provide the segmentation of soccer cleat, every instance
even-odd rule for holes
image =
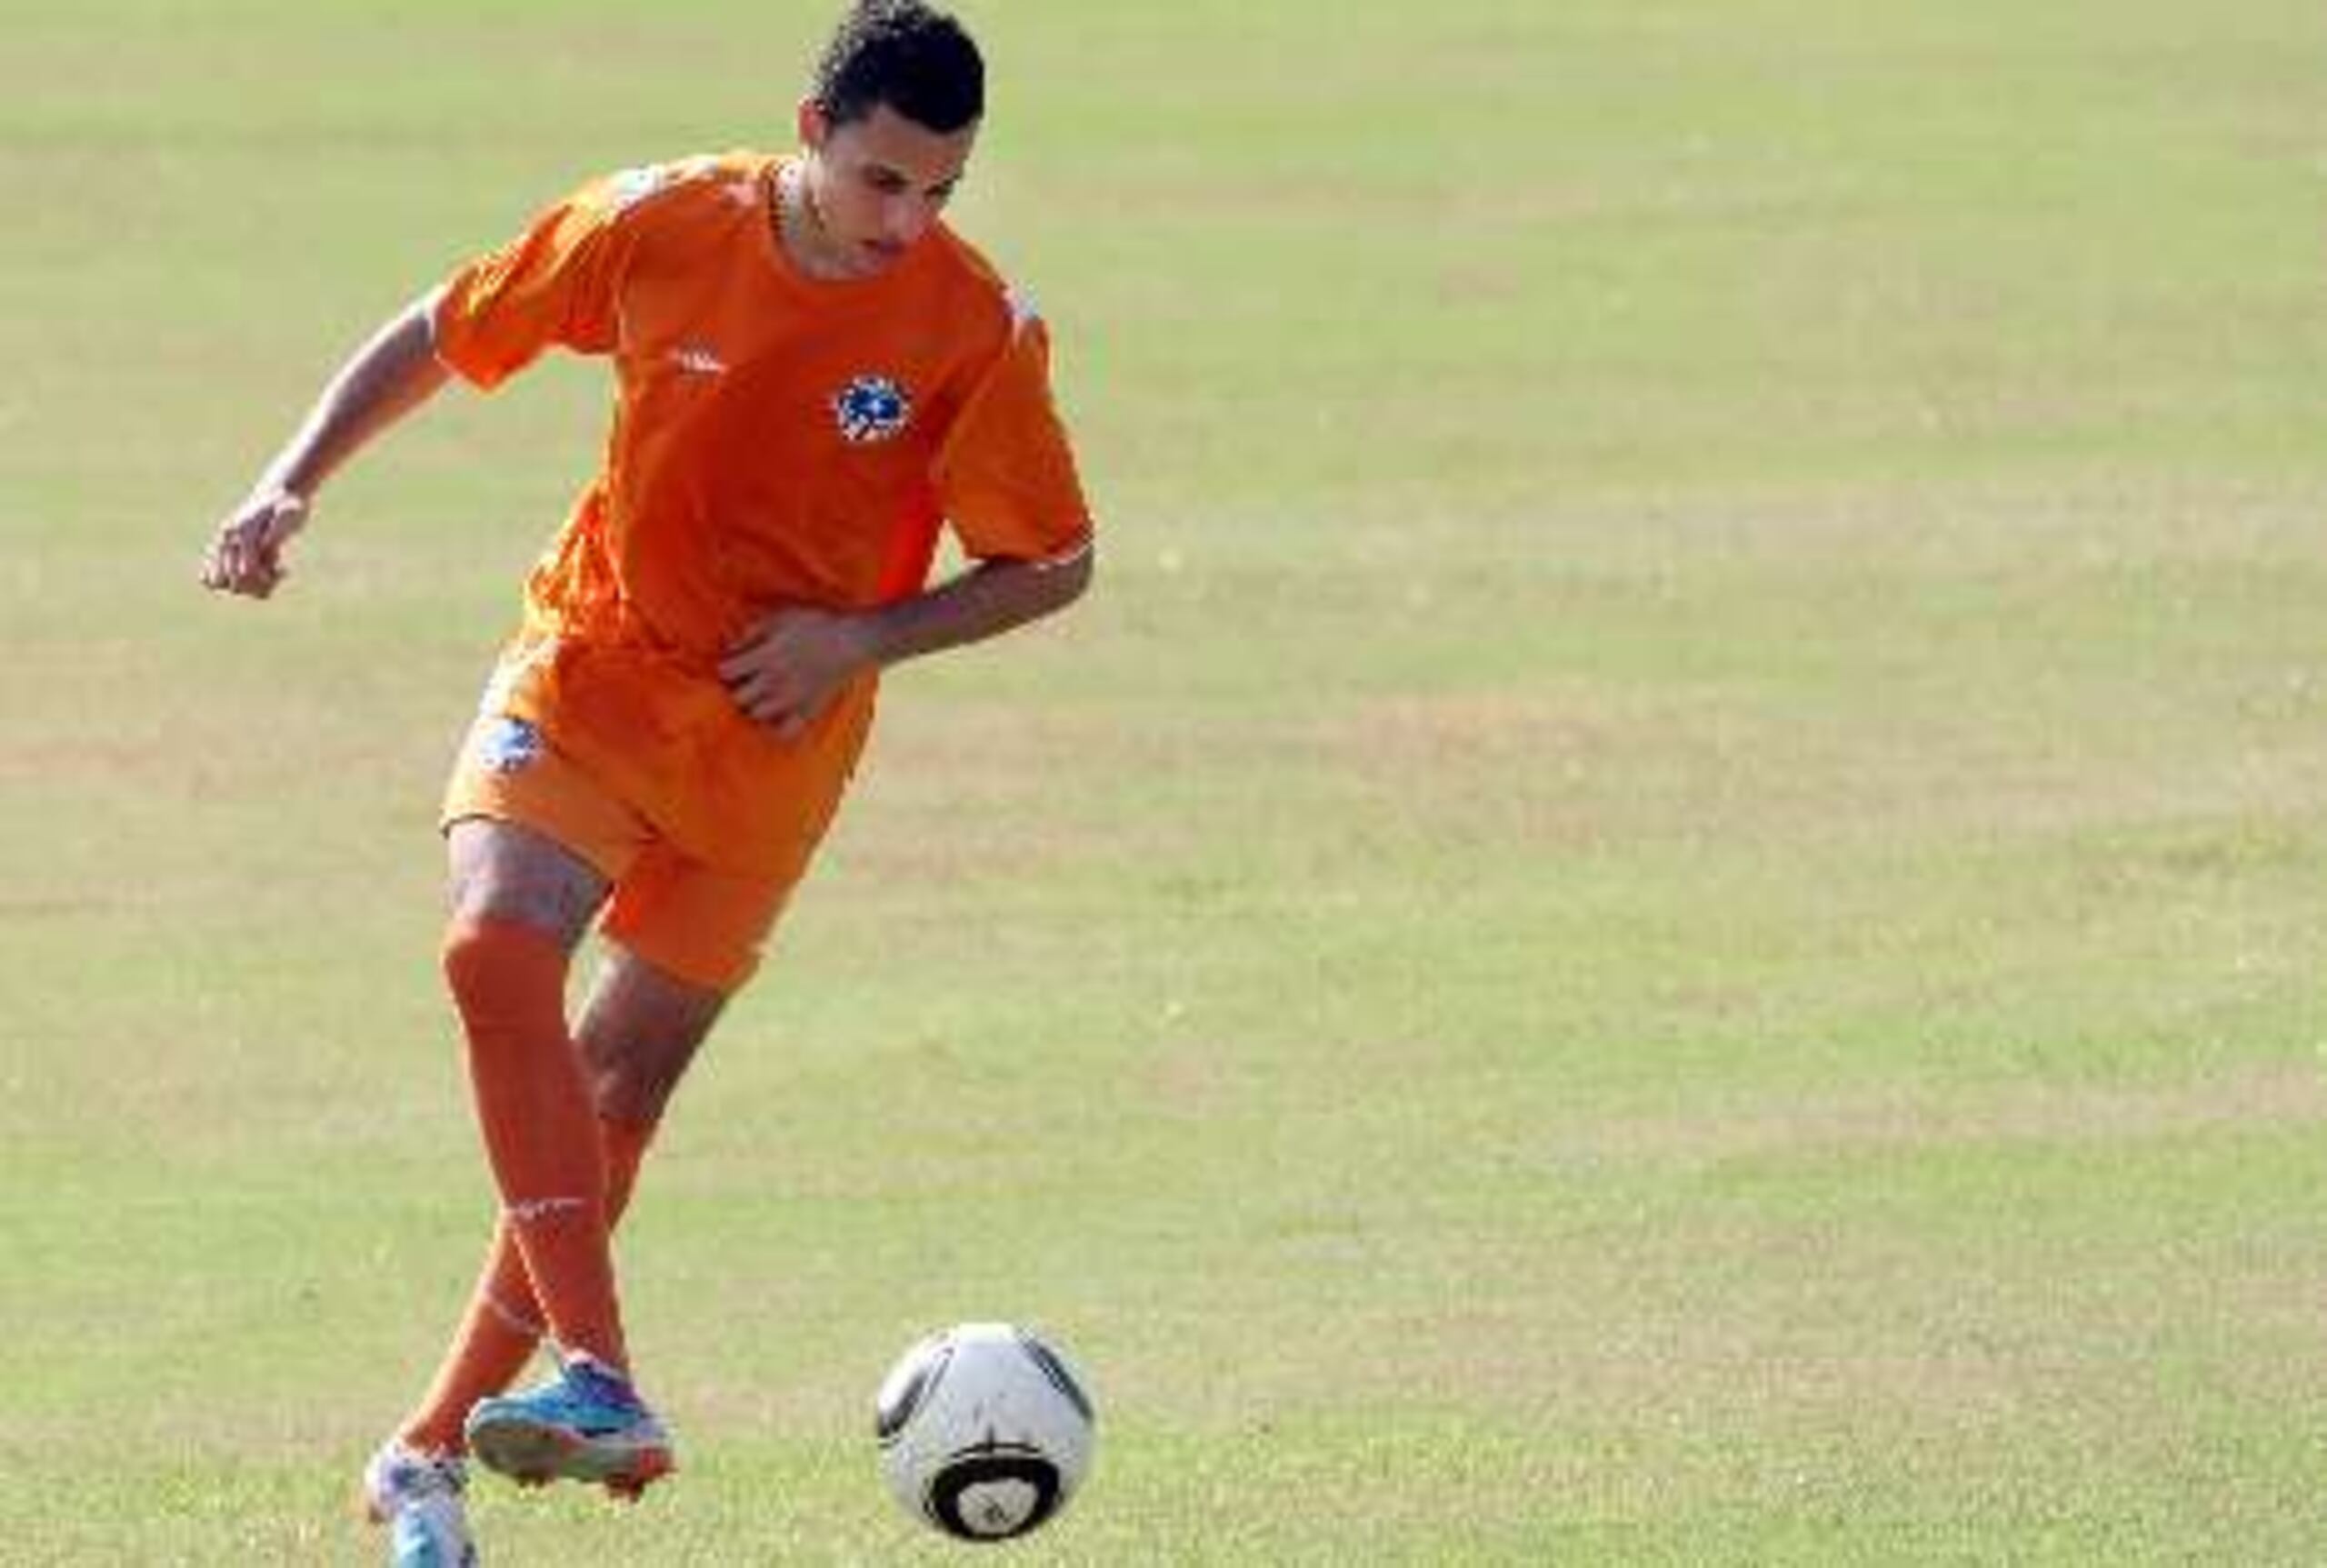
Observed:
[[[364,1473],[362,1490],[365,1513],[373,1522],[389,1526],[392,1568],[475,1568],[478,1559],[466,1523],[464,1504],[465,1469],[457,1455],[427,1455],[394,1438],[373,1455]]]
[[[564,1478],[602,1484],[618,1497],[632,1498],[675,1467],[669,1435],[624,1377],[588,1356],[576,1356],[565,1362],[558,1377],[523,1393],[482,1400],[471,1410],[464,1428],[469,1449],[480,1463],[526,1486]]]

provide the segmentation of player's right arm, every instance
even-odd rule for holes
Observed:
[[[537,215],[525,231],[496,251],[474,259],[380,329],[334,377],[303,425],[235,512],[221,524],[203,562],[202,581],[213,590],[264,599],[285,576],[284,548],[306,520],[317,486],[364,444],[435,393],[454,374],[481,389],[490,391],[553,345],[591,355],[612,352],[619,334],[619,283],[628,247],[622,230],[625,215],[666,191],[703,188],[694,177],[713,171],[710,163],[647,165],[594,180]]]
[[[261,599],[268,598],[286,574],[284,549],[305,522],[316,491],[326,478],[368,442],[433,395],[451,375],[435,354],[434,315],[439,291],[432,290],[386,324],[343,365],[325,389],[302,425],[262,474],[245,500],[219,524],[202,563],[201,582],[211,590]]]

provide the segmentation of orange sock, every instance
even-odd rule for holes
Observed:
[[[470,1075],[477,1115],[510,1230],[547,1326],[566,1353],[585,1353],[618,1370],[627,1370],[608,1235],[605,1167],[583,1066],[564,1017],[565,953],[553,936],[532,926],[499,920],[461,920],[446,933],[444,968],[468,1035]]]
[[[504,1219],[499,1224],[470,1304],[426,1395],[398,1433],[411,1446],[430,1453],[456,1453],[464,1446],[464,1426],[469,1411],[478,1400],[504,1392],[530,1362],[546,1329],[510,1223]],[[605,1207],[610,1232],[624,1213],[644,1154],[656,1130],[656,1124],[601,1119],[598,1123],[605,1175]]]

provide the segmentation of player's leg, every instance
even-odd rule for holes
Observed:
[[[559,1374],[543,1386],[476,1403],[464,1423],[468,1447],[487,1466],[525,1483],[577,1478],[634,1492],[673,1467],[668,1434],[632,1388],[614,1280],[606,1204],[607,1167],[588,1074],[564,1019],[564,990],[570,951],[608,885],[594,867],[545,837],[512,823],[471,818],[454,824],[447,834],[454,872],[454,912],[445,944],[444,968],[468,1035],[472,1088],[507,1226],[545,1323],[562,1349]]]
[[[490,1442],[478,1441],[474,1408],[463,1432],[473,1453],[489,1466],[531,1481],[563,1475],[650,1479],[670,1466],[668,1438],[629,1387],[607,1230],[607,1164],[579,1050],[567,1025],[564,995],[571,953],[613,887],[653,835],[639,815],[523,720],[487,709],[463,746],[443,804],[453,894],[444,951],[445,974],[469,1040],[468,1062],[478,1121],[529,1291],[499,1290],[474,1303],[452,1359],[481,1347],[487,1361],[516,1356],[531,1323],[546,1326],[566,1353],[552,1383],[501,1402]],[[469,1330],[488,1317],[495,1323],[472,1346]],[[484,1370],[505,1382],[507,1359]],[[440,1453],[458,1447],[434,1432]]]
[[[788,881],[722,873],[688,859],[660,842],[646,845],[617,884],[603,927],[610,947],[576,1034],[604,1149],[610,1226],[627,1201],[643,1159],[675,1090],[734,990],[746,981],[789,891]],[[498,1294],[513,1298],[531,1268],[523,1228],[504,1223],[529,1266],[520,1271],[505,1250],[494,1265]],[[487,1401],[472,1411],[466,1428],[472,1443],[501,1402]],[[618,1473],[601,1477],[618,1493],[634,1494],[642,1479]],[[552,1317],[535,1305],[534,1322]]]
[[[605,1152],[610,1228],[620,1217],[668,1101],[724,1005],[724,995],[680,980],[617,948],[603,968],[577,1034],[591,1077]],[[596,1475],[616,1497],[632,1501],[660,1473],[648,1465],[611,1465]],[[468,1430],[478,1433],[491,1412],[482,1403],[472,1413]],[[505,1270],[516,1260],[513,1244],[501,1263]],[[512,1284],[524,1278],[521,1266],[513,1272]]]
[[[448,809],[482,807],[552,823],[565,839],[588,844],[600,864],[615,864],[627,853],[608,923],[614,937],[575,1031],[597,1115],[610,1229],[625,1208],[635,1174],[672,1093],[721,1012],[729,989],[748,975],[783,896],[780,885],[717,876],[646,840],[645,825],[621,814],[594,814],[553,754],[540,769],[455,783]],[[400,1430],[403,1442],[424,1453],[457,1454],[464,1445],[466,1423],[477,1403],[505,1390],[532,1357],[546,1326],[512,1226],[504,1219],[462,1324],[426,1396]],[[659,963],[619,944],[626,939],[663,957]]]
[[[618,1225],[668,1099],[724,1005],[724,994],[692,984],[661,971],[619,947],[602,964],[575,1032],[590,1082],[605,1173],[605,1205],[609,1230]],[[424,1398],[400,1430],[406,1443],[424,1453],[456,1453],[464,1446],[464,1424],[476,1403],[506,1389],[529,1363],[546,1331],[513,1229],[502,1221],[461,1327]]]
[[[595,868],[550,838],[520,824],[472,817],[448,830],[454,906],[444,944],[444,969],[466,1034],[472,1093],[494,1175],[547,1325],[568,1354],[586,1354],[618,1373],[628,1369],[606,1233],[604,1169],[586,1074],[565,1018],[565,986],[571,954],[610,885]]]
[[[644,835],[634,815],[547,745],[540,733],[523,721],[489,710],[480,715],[457,755],[443,809],[452,870],[453,914],[445,936],[448,955],[465,947],[484,926],[508,926],[528,951],[546,948],[535,967],[559,977],[536,988],[551,992],[554,1003],[533,1002],[544,1036],[554,1035],[568,1076],[581,1074],[575,1050],[564,1033],[562,977],[569,954]],[[361,1496],[367,1513],[391,1528],[392,1560],[400,1564],[467,1561],[462,1421],[479,1391],[502,1388],[530,1354],[540,1335],[517,1309],[534,1313],[530,1275],[522,1291],[494,1287],[489,1275],[473,1299],[430,1396],[366,1465]]]
[[[671,1094],[719,1014],[725,997],[749,975],[789,886],[785,882],[720,873],[681,856],[663,843],[644,847],[615,884],[604,930],[616,950],[584,1020],[581,1050],[599,1124],[614,1139],[609,1164],[641,1156]],[[613,1393],[588,1375],[590,1363],[570,1360],[558,1383],[528,1393],[479,1401],[464,1424],[468,1443],[483,1463],[523,1480],[556,1476],[599,1480],[619,1494],[631,1494],[670,1467],[667,1438],[641,1405],[637,1423],[624,1427]],[[528,1225],[513,1211],[511,1227],[546,1321],[560,1333],[556,1303],[543,1277]],[[572,1440],[578,1425],[587,1441]]]
[[[676,975],[624,947],[612,944],[594,983],[576,1034],[600,1118],[609,1125],[634,1129],[645,1137],[661,1122],[669,1100],[725,1005],[728,992]]]
[[[714,873],[654,841],[642,822],[592,820],[587,813],[535,811],[556,821],[565,841],[591,844],[599,865],[614,862],[609,845],[620,840],[627,852],[604,924],[613,949],[575,1032],[600,1130],[609,1226],[619,1213],[667,1102],[733,991],[746,980],[788,892],[789,882]],[[660,1471],[626,1463],[588,1468],[542,1431],[542,1400],[564,1401],[559,1384],[504,1399],[485,1397],[521,1367],[548,1315],[526,1289],[533,1278],[523,1262],[523,1227],[504,1223],[505,1244],[498,1245],[427,1416],[430,1431],[440,1435],[454,1413],[467,1405],[466,1435],[484,1463],[527,1480],[556,1473],[600,1478],[619,1493],[633,1493]],[[495,779],[489,793],[497,808],[524,790]],[[518,784],[539,785],[542,774],[526,772]],[[544,772],[554,784],[559,774],[554,758]],[[458,788],[448,798],[448,816],[463,796]]]

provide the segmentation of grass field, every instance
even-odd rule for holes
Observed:
[[[1104,1411],[1100,1469],[1072,1513],[1007,1560],[1034,1563],[2327,1562],[2327,315],[2321,288],[2322,14],[2314,2],[1532,4],[986,3],[997,107],[958,221],[1044,302],[1104,534],[1100,589],[1064,624],[896,676],[873,764],[761,986],[736,1006],[675,1112],[623,1246],[634,1345],[684,1444],[685,1473],[634,1513],[479,1484],[476,1522],[495,1563],[943,1563],[959,1555],[898,1516],[873,1478],[869,1399],[888,1358],[931,1324],[987,1315],[1041,1323],[1084,1363]],[[605,394],[593,365],[549,365],[497,397],[448,396],[329,491],[286,594],[263,608],[206,601],[192,583],[199,546],[340,355],[403,301],[591,172],[783,135],[825,5],[10,0],[0,44],[1,297],[0,974],[0,1563],[365,1563],[380,1547],[344,1511],[354,1472],[434,1361],[492,1210],[438,982],[434,791],[528,563],[594,456]]]

